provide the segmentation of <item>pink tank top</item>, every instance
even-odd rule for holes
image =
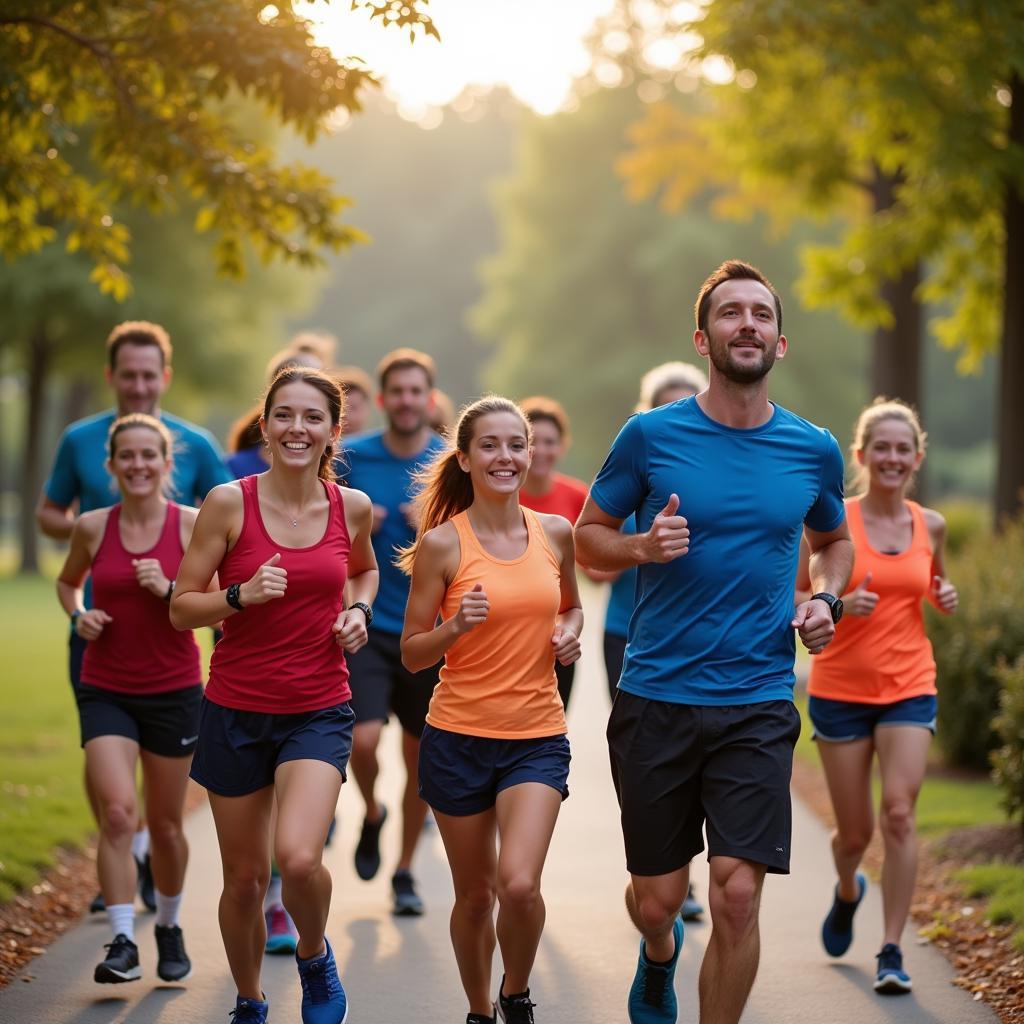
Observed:
[[[249,581],[258,568],[278,552],[282,556],[279,565],[288,571],[285,596],[247,608],[225,619],[224,636],[214,649],[206,695],[210,701],[228,708],[272,714],[298,713],[331,707],[349,700],[348,669],[331,629],[342,607],[351,544],[340,489],[334,484],[323,482],[330,506],[327,526],[322,539],[310,547],[290,548],[276,543],[269,535],[260,512],[256,475],[242,478],[243,525],[235,546],[226,554],[218,570],[220,586]]]
[[[93,589],[93,607],[107,612],[114,620],[105,626],[99,638],[86,644],[82,670],[82,681],[89,685],[134,695],[150,695],[198,685],[202,680],[199,649],[191,631],[180,632],[171,625],[167,602],[139,585],[132,562],[136,559],[156,558],[168,580],[176,577],[183,555],[180,537],[180,507],[169,501],[163,527],[155,545],[145,552],[129,552],[122,545],[119,528],[121,505],[117,504],[110,509],[102,538],[90,569]]]

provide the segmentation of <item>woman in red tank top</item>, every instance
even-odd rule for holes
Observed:
[[[832,904],[822,928],[822,941],[829,955],[841,956],[851,944],[853,917],[866,888],[866,879],[857,869],[875,828],[871,792],[872,764],[877,753],[882,789],[879,818],[885,853],[882,881],[884,932],[874,988],[881,992],[907,992],[913,986],[903,966],[900,943],[915,886],[917,855],[914,815],[935,720],[935,665],[922,614],[922,598],[948,614],[956,610],[958,592],[945,576],[943,553],[945,522],[940,514],[905,498],[924,456],[925,438],[915,411],[902,402],[879,399],[860,414],[851,451],[860,468],[861,496],[847,501],[848,520],[855,549],[855,562],[834,643],[813,659],[809,682],[809,710],[838,825],[831,840],[838,879]],[[807,586],[806,551],[797,586]]]
[[[413,547],[403,552],[399,564],[412,578],[401,645],[403,664],[414,672],[445,659],[431,703],[420,748],[419,771],[420,795],[433,809],[446,851],[456,891],[450,932],[470,1011],[466,1022],[533,1022],[529,978],[545,919],[540,877],[566,785],[570,755],[554,667],[578,660],[582,614],[576,581],[572,527],[564,517],[527,511],[520,505],[520,491],[531,461],[531,430],[521,409],[506,399],[490,395],[463,409],[452,435],[453,443],[422,472],[423,487],[416,501],[420,525]],[[495,1007],[490,988],[492,954],[497,939],[505,968]],[[491,915],[498,902],[497,929]]]
[[[121,501],[112,507],[84,513],[75,524],[69,552],[57,583],[59,599],[86,645],[81,681],[76,691],[90,792],[96,796],[100,830],[96,865],[113,937],[107,955],[95,970],[96,982],[115,983],[138,979],[141,975],[134,931],[134,898],[137,868],[130,848],[138,817],[135,780],[137,762],[141,761],[151,837],[151,864],[156,890],[157,973],[163,981],[182,981],[191,969],[177,921],[188,854],[182,823],[184,797],[196,737],[202,688],[199,651],[192,633],[180,633],[171,626],[167,611],[175,577],[196,518],[196,510],[169,502],[162,493],[171,473],[172,436],[160,421],[140,413],[117,418],[109,432],[107,465],[120,491]],[[85,611],[81,586],[91,574],[93,607]]]
[[[215,649],[201,715],[193,778],[208,789],[223,862],[224,888],[220,903],[221,930],[237,993],[235,1023],[262,1024],[269,1013],[259,978],[266,935],[263,906],[273,852],[282,880],[282,899],[298,930],[297,955],[304,1024],[340,1024],[347,1017],[347,999],[325,931],[333,883],[321,857],[350,754],[353,717],[344,656],[364,646],[378,575],[370,540],[372,509],[366,494],[333,483],[332,463],[340,434],[343,400],[338,384],[321,371],[291,366],[277,374],[266,395],[260,425],[272,462],[267,472],[214,488],[205,500],[179,574],[170,617],[179,630],[224,621],[224,636]],[[221,589],[208,590],[215,576]],[[278,806],[271,836],[272,807]]]

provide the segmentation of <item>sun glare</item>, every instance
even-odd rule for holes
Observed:
[[[421,36],[411,46],[407,33],[385,29],[363,12],[351,12],[348,2],[310,3],[302,12],[314,23],[317,42],[330,47],[337,57],[357,56],[380,75],[385,93],[396,103],[402,116],[429,126],[438,122],[438,109],[454,100],[469,86],[505,86],[520,100],[542,114],[554,113],[567,101],[574,78],[586,72],[590,61],[584,42],[596,19],[608,13],[615,0],[431,0],[428,10],[442,36],[442,42]]]

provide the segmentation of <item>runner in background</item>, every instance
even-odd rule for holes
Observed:
[[[922,602],[926,599],[946,615],[957,610],[957,591],[946,577],[944,559],[945,522],[941,514],[906,498],[925,454],[926,437],[915,411],[900,401],[880,399],[861,411],[850,450],[858,469],[859,496],[846,500],[847,517],[855,549],[855,563],[844,600],[845,616],[833,643],[812,662],[808,686],[810,715],[837,823],[831,843],[838,879],[832,905],[822,927],[822,941],[829,955],[842,956],[853,941],[853,918],[868,883],[857,869],[874,831],[871,779],[876,754],[881,778],[879,821],[884,847],[882,890],[884,929],[874,988],[883,994],[911,991],[911,976],[904,970],[900,945],[915,886],[917,864],[916,803],[924,775],[937,710],[936,667],[923,619]],[[804,550],[798,580],[798,601],[809,584]]]
[[[576,580],[571,525],[561,516],[535,513],[520,506],[519,493],[531,464],[530,427],[522,411],[507,399],[488,395],[462,410],[451,444],[419,476],[423,487],[416,504],[420,526],[416,542],[403,551],[401,566],[413,575],[402,641],[402,658],[409,671],[418,672],[444,657],[420,751],[420,790],[434,811],[451,869],[456,897],[451,919],[452,942],[469,1005],[467,1024],[486,1024],[498,1017],[508,1024],[534,1024],[529,980],[546,916],[539,881],[566,786],[570,757],[563,704],[558,696],[554,665],[578,660],[583,620]],[[491,998],[491,963],[496,940],[500,947],[504,970],[496,1007]],[[498,904],[497,926],[492,918],[495,899]]]
[[[366,372],[356,366],[342,366],[333,370],[332,375],[342,388],[345,399],[342,428],[342,438],[347,439],[364,432],[367,428],[372,410],[374,388],[372,380]]]
[[[133,899],[138,878],[131,845],[140,819],[135,773],[140,762],[150,831],[152,873],[155,881],[157,974],[165,982],[183,981],[192,970],[178,921],[188,852],[182,821],[188,775],[197,736],[202,677],[199,649],[191,632],[181,634],[169,623],[168,608],[176,575],[196,518],[196,510],[167,500],[163,493],[172,473],[172,436],[159,419],[135,412],[114,420],[109,432],[107,465],[121,497],[112,507],[83,512],[73,528],[69,552],[57,582],[58,597],[85,649],[76,693],[88,783],[98,805],[100,830],[96,866],[113,938],[93,977],[100,983],[127,982],[141,978]],[[93,607],[86,609],[82,586],[88,574],[92,582]]]
[[[455,421],[455,410],[451,398],[443,391],[435,387],[432,394],[433,405],[430,417],[430,427],[441,436],[447,436]]]

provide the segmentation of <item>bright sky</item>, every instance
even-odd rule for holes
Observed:
[[[358,56],[381,75],[386,93],[398,104],[400,113],[411,119],[430,122],[430,110],[451,102],[468,86],[506,85],[517,98],[542,113],[553,113],[565,102],[574,78],[586,72],[589,60],[584,41],[596,18],[609,12],[615,0],[431,0],[428,10],[441,35],[441,44],[421,34],[414,45],[409,44],[408,34],[370,22],[365,12],[352,13],[346,0],[334,0],[329,4],[315,3],[309,16],[316,24],[316,38],[340,56]]]

